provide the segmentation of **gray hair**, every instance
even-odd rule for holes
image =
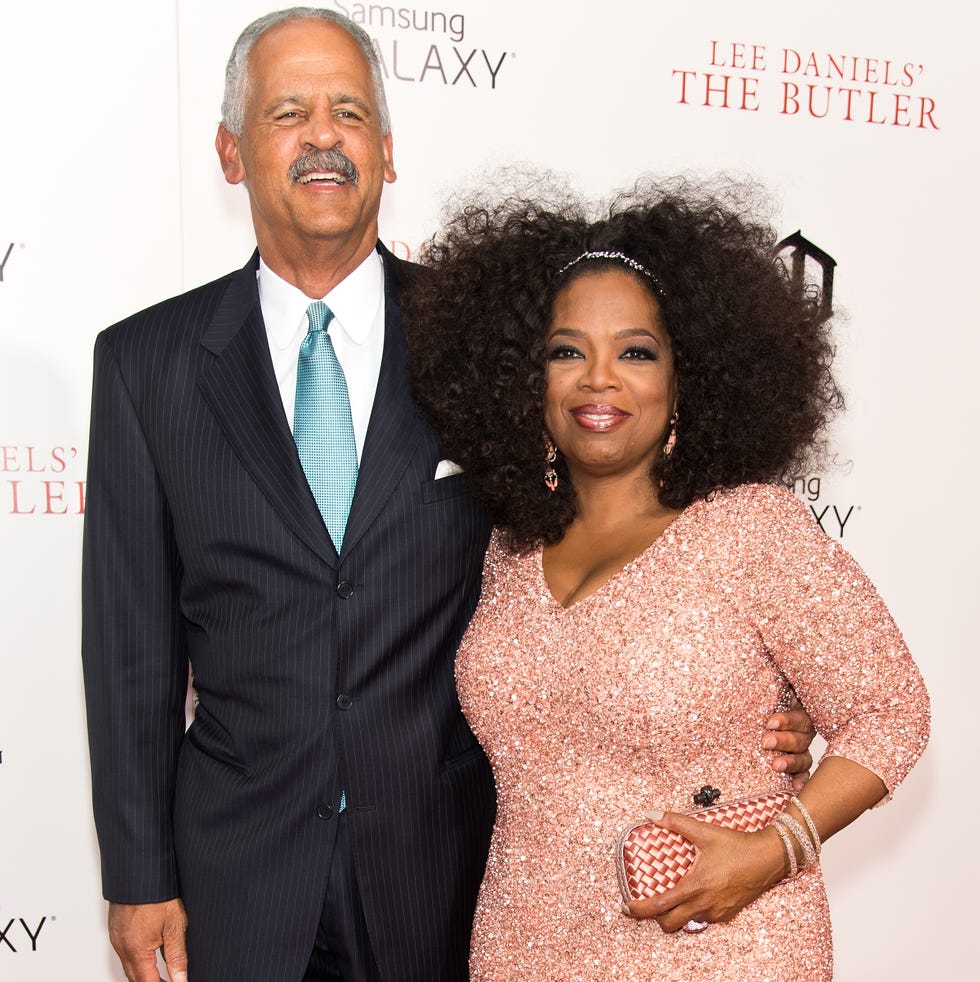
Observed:
[[[222,123],[233,135],[240,136],[244,125],[245,101],[248,88],[248,59],[253,46],[266,31],[281,24],[302,19],[320,20],[334,24],[346,31],[359,45],[367,59],[375,91],[375,100],[381,132],[384,136],[391,132],[390,118],[385,93],[380,61],[371,39],[364,29],[345,16],[332,10],[308,7],[293,7],[262,16],[246,27],[235,43],[226,68],[224,93],[222,104]]]

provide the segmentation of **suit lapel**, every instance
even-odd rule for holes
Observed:
[[[425,429],[412,400],[407,363],[407,354],[398,306],[399,261],[379,244],[385,268],[385,341],[380,374],[350,515],[345,533],[343,550],[345,554],[354,547],[375,520],[402,477],[418,446]]]
[[[198,384],[240,459],[288,527],[328,564],[335,567],[338,557],[305,478],[285,415],[272,365],[264,323],[261,316],[255,272],[257,265],[257,253],[246,267],[230,280],[229,286],[200,342],[214,357],[201,374]]]

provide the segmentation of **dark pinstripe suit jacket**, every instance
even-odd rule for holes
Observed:
[[[337,555],[304,478],[275,382],[258,300],[255,257],[245,269],[136,315],[100,334],[96,347],[83,577],[83,651],[96,817],[106,898],[131,904],[182,896],[188,908],[191,978],[198,982],[298,982],[311,952],[335,838],[337,802],[344,788],[361,892],[379,966],[387,980],[465,979],[469,929],[495,807],[489,766],[460,713],[454,686],[452,656],[477,600],[488,522],[456,477],[433,480],[440,453],[434,436],[411,403],[397,304],[397,287],[417,269],[383,251],[386,283],[386,334],[380,380],[341,556]],[[195,721],[185,736],[182,710],[189,659],[200,699]]]

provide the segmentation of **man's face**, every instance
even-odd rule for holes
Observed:
[[[267,31],[250,51],[242,133],[237,138],[220,126],[216,143],[225,177],[231,183],[246,182],[259,249],[295,257],[318,245],[335,242],[352,251],[370,250],[377,236],[377,219],[383,183],[395,181],[391,137],[381,134],[369,64],[355,40],[342,28],[322,21],[305,19],[284,23]]]

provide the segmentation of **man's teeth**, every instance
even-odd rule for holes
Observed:
[[[307,184],[315,180],[320,181],[331,181],[338,184],[345,184],[345,179],[339,173],[331,172],[313,172],[303,175],[299,179],[299,183]]]

